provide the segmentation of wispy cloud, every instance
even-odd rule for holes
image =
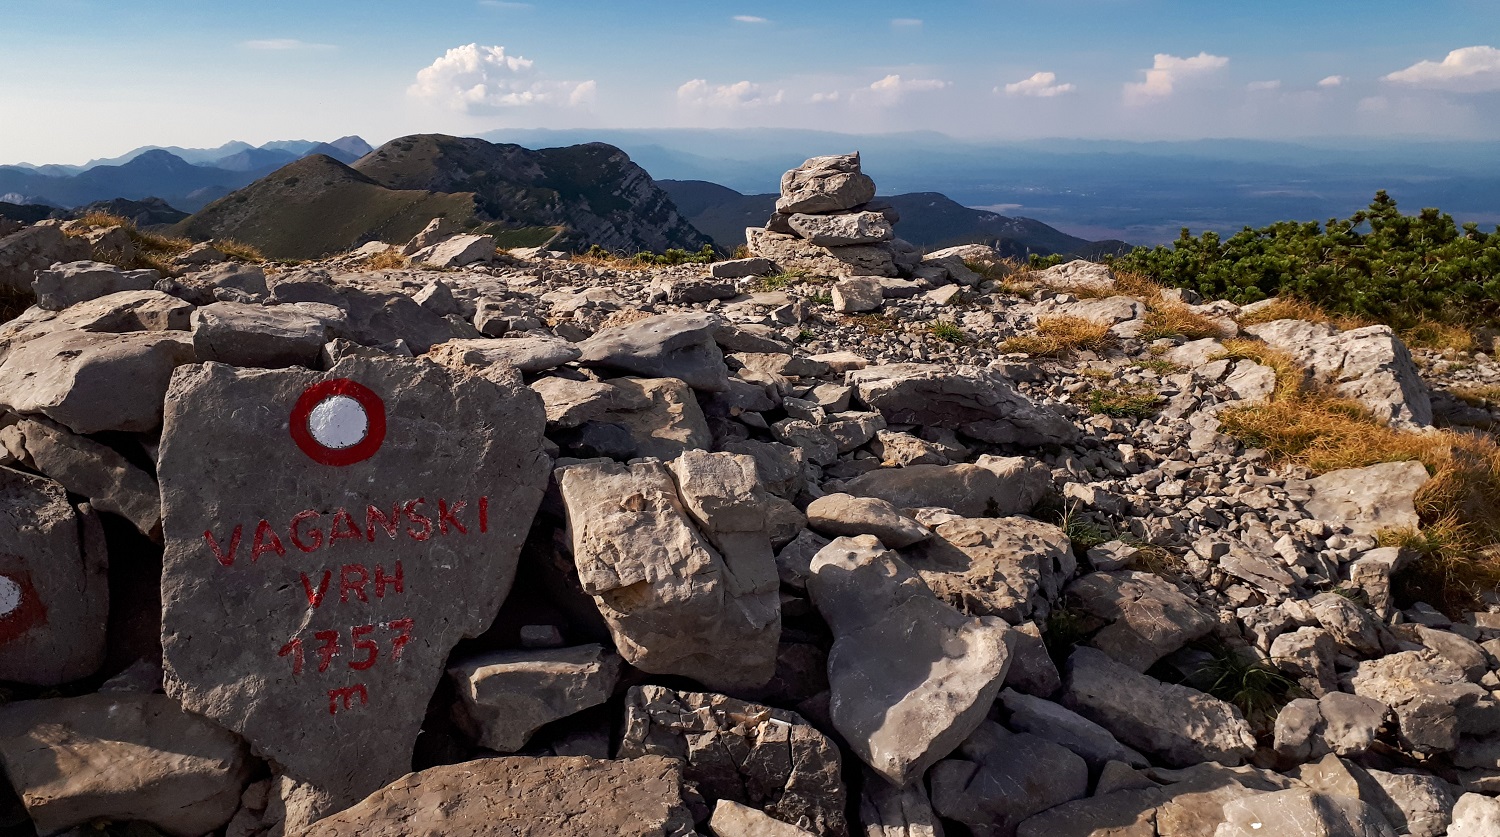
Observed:
[[[746,80],[730,84],[714,85],[704,79],[693,79],[678,87],[677,96],[679,102],[690,107],[729,108],[739,109],[781,104],[785,99],[785,92],[780,90],[769,94],[759,84]]]
[[[1416,87],[1459,92],[1487,92],[1500,91],[1500,49],[1490,46],[1472,46],[1451,51],[1441,62],[1425,60],[1405,69],[1384,76],[1385,81]]]
[[[1145,76],[1144,81],[1127,83],[1125,87],[1126,102],[1137,103],[1169,97],[1183,81],[1208,75],[1227,66],[1230,58],[1202,52],[1198,55],[1184,58],[1167,54],[1155,54],[1152,68],[1143,71]]]
[[[540,105],[570,107],[585,104],[593,100],[597,92],[597,84],[592,80],[577,82],[548,80],[539,75],[532,60],[508,54],[503,46],[484,46],[470,44],[450,49],[430,65],[418,72],[415,83],[409,88],[410,95],[456,110],[472,113],[492,112],[508,108]]]
[[[1057,75],[1052,72],[1038,72],[1019,82],[1004,85],[1003,91],[1006,95],[1048,98],[1059,96],[1072,92],[1077,88],[1071,83],[1057,84]],[[995,92],[1001,92],[1000,88]]]
[[[1331,75],[1320,80],[1316,85],[1321,88],[1334,88],[1342,86],[1348,81],[1347,77],[1340,75]]]
[[[951,86],[951,82],[937,79],[906,79],[898,74],[891,74],[871,84],[868,89],[881,93],[899,94],[913,92],[929,92],[944,89]]]
[[[768,18],[752,15],[735,15],[732,19],[737,22],[749,24],[764,24],[769,22]]]
[[[1252,82],[1246,85],[1247,90],[1253,92],[1262,92],[1279,90],[1282,86],[1281,80],[1265,80]]]
[[[922,19],[910,18],[896,18],[891,20],[891,26],[898,28],[915,28],[922,27],[924,22]]]
[[[284,38],[277,39],[267,39],[249,40],[242,42],[242,46],[249,49],[268,51],[320,50],[336,49],[335,45],[302,41],[298,39]]]

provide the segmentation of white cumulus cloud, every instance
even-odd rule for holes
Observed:
[[[737,22],[751,24],[763,24],[769,22],[767,18],[753,15],[735,15],[732,19]]]
[[[786,98],[783,90],[768,94],[759,84],[746,80],[730,84],[715,85],[704,79],[693,79],[678,87],[677,96],[680,103],[692,107],[729,108],[749,108],[780,104]]]
[[[1415,87],[1462,92],[1487,92],[1500,91],[1500,49],[1489,46],[1475,46],[1452,50],[1441,62],[1425,60],[1405,69],[1386,75],[1383,80]]]
[[[1038,72],[1021,81],[1004,85],[1003,90],[1006,95],[1050,98],[1072,92],[1077,88],[1073,83],[1057,84],[1057,75],[1052,72]]]
[[[1339,75],[1332,75],[1320,80],[1317,84],[1320,88],[1335,88],[1344,85],[1348,80],[1345,76]]]
[[[268,51],[318,50],[334,49],[334,45],[307,42],[297,39],[281,38],[279,39],[264,39],[243,41],[241,45],[250,49]]]
[[[1126,101],[1136,103],[1169,97],[1184,81],[1208,75],[1227,66],[1230,58],[1202,52],[1198,55],[1184,58],[1167,54],[1155,54],[1153,67],[1144,71],[1144,81],[1127,83],[1125,87]]]
[[[828,104],[838,102],[843,99],[843,94],[838,91],[831,91],[829,92],[814,92],[807,101],[812,104]]]
[[[474,113],[537,105],[560,106],[577,106],[591,101],[598,90],[593,80],[578,82],[548,80],[539,75],[532,60],[508,54],[503,46],[484,46],[470,44],[450,49],[432,64],[418,72],[415,83],[408,90],[412,96],[456,110]]]
[[[930,92],[944,89],[951,86],[951,82],[937,79],[906,79],[898,74],[891,74],[869,85],[869,89],[878,93],[890,95],[899,95],[907,93]]]

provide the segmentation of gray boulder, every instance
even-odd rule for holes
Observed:
[[[445,217],[438,217],[432,219],[426,227],[410,240],[400,251],[403,256],[411,256],[443,242],[459,232],[457,225]]]
[[[1041,271],[1033,272],[1029,278],[1037,283],[1046,287],[1062,290],[1100,292],[1114,290],[1116,283],[1115,276],[1108,266],[1080,259],[1076,259]]]
[[[856,152],[852,154],[826,156],[811,158],[798,167],[785,173],[781,181],[781,195],[776,204],[776,212],[785,215],[800,213],[829,213],[852,209],[873,199],[876,189],[873,180],[862,173],[860,155]]]
[[[1224,822],[1214,832],[1213,837],[1266,837],[1270,835],[1289,837],[1396,837],[1396,833],[1375,808],[1356,798],[1319,793],[1311,790],[1295,788],[1276,792],[1244,796],[1225,803],[1223,807]]]
[[[653,685],[632,688],[626,703],[625,728],[619,748],[619,757],[662,756],[684,760],[684,777],[711,800],[727,800],[760,809],[776,819],[815,834],[842,837],[847,830],[839,748],[796,713],[713,694],[678,692]]]
[[[710,267],[710,275],[715,278],[724,279],[740,279],[772,274],[777,271],[777,266],[771,260],[762,258],[746,258],[714,262]]]
[[[1077,566],[1069,539],[1059,527],[1022,517],[991,519],[963,519],[946,521],[935,527],[935,536],[910,555],[909,563],[939,598],[970,616],[1000,616],[1012,625],[1034,618],[1044,620]]]
[[[0,238],[0,290],[23,294],[31,293],[36,272],[57,263],[67,263],[90,258],[92,247],[86,239],[65,235],[59,226],[44,223],[30,226]]]
[[[185,334],[170,332],[144,332],[109,334],[67,330],[50,333],[10,349],[0,361],[0,406],[20,414],[42,414],[82,435],[109,431],[150,432],[161,426],[164,397],[174,369],[194,360],[194,349]]]
[[[1462,668],[1433,651],[1424,649],[1420,651],[1404,651],[1359,663],[1350,677],[1350,686],[1355,695],[1379,701],[1394,710],[1399,724],[1402,743],[1410,749],[1426,754],[1450,751],[1457,747],[1460,734],[1485,736],[1500,732],[1500,703],[1482,686],[1468,682]]]
[[[905,515],[888,502],[872,498],[859,498],[844,494],[828,494],[812,502],[807,508],[808,525],[815,531],[830,537],[874,535],[886,546],[895,549],[907,547],[931,537],[931,531]]]
[[[845,212],[829,215],[791,214],[788,220],[791,229],[800,237],[820,246],[831,247],[878,243],[892,240],[896,236],[891,224],[880,212]]]
[[[1001,701],[1010,715],[1006,726],[1018,732],[1030,733],[1063,746],[1084,759],[1093,770],[1100,770],[1110,761],[1120,762],[1136,767],[1144,767],[1149,764],[1144,756],[1135,750],[1120,743],[1108,730],[1059,704],[1007,688],[1001,694]]]
[[[448,669],[448,676],[458,691],[459,701],[454,713],[455,721],[482,746],[503,753],[518,752],[538,729],[546,724],[603,703],[612,695],[619,674],[621,658],[598,645],[588,645],[575,648],[494,652],[463,660]]]
[[[33,286],[37,299],[37,306],[46,310],[59,311],[78,303],[125,291],[143,291],[152,289],[161,274],[154,270],[124,270],[111,264],[92,261],[79,261],[55,265],[49,269],[37,271]]]
[[[1378,464],[1362,468],[1336,470],[1312,479],[1310,485],[1312,496],[1304,505],[1308,513],[1321,520],[1337,526],[1346,526],[1356,534],[1373,535],[1382,530],[1417,529],[1421,522],[1415,506],[1415,494],[1431,479],[1424,465],[1417,461]]]
[[[302,837],[411,837],[418,834],[451,837],[487,837],[501,833],[510,837],[689,837],[696,834],[679,761],[657,757],[605,761],[586,757],[480,759],[407,774],[347,810],[321,820],[302,832]]]
[[[1239,764],[1255,750],[1255,740],[1249,726],[1234,706],[1188,687],[1163,683],[1119,663],[1098,649],[1079,647],[1068,660],[1062,704],[1106,728],[1122,743],[1154,756],[1170,766],[1188,766],[1213,760],[1230,766]]]
[[[109,607],[106,546],[102,527],[90,509],[75,509],[60,484],[0,466],[0,549],[0,680],[45,686],[56,686],[92,675],[104,661]]]
[[[1489,835],[1500,834],[1500,800],[1476,793],[1465,793],[1458,800],[1452,812],[1452,820],[1447,833],[1449,837],[1489,837]]]
[[[321,349],[330,337],[326,322],[291,305],[266,306],[231,302],[218,302],[197,309],[193,314],[193,344],[199,362],[215,361],[241,367],[282,368],[294,366],[316,367]]]
[[[728,388],[728,371],[713,335],[719,321],[713,315],[695,314],[659,314],[628,325],[603,329],[580,345],[582,356],[578,359],[582,365],[650,377],[675,377],[700,391],[721,392]]]
[[[884,301],[882,287],[878,278],[870,276],[856,276],[840,280],[834,284],[831,294],[833,308],[836,313],[862,313],[878,310],[883,307]]]
[[[844,483],[841,490],[852,495],[879,498],[903,509],[931,507],[950,509],[962,517],[1010,516],[1030,512],[1054,491],[1050,470],[1036,460],[1022,457],[998,457],[986,456],[976,464],[941,465],[915,465],[899,468],[883,468],[869,472]]]
[[[123,516],[147,537],[158,537],[161,520],[161,499],[157,482],[152,476],[131,463],[112,448],[88,438],[76,435],[46,420],[22,420],[15,425],[29,464],[73,493],[87,498],[94,509]]]
[[[496,253],[496,243],[493,236],[485,235],[455,235],[438,243],[409,254],[413,262],[440,268],[454,268],[493,261]]]
[[[428,354],[441,363],[461,363],[482,368],[499,364],[510,366],[523,373],[539,373],[571,362],[581,357],[581,351],[572,344],[559,338],[545,337],[519,337],[496,340],[492,339],[453,340],[436,347]]]
[[[548,460],[542,450],[543,413],[539,398],[515,379],[502,383],[415,360],[352,357],[325,373],[298,370],[239,370],[213,363],[184,369],[173,378],[159,460],[166,544],[162,582],[162,641],[167,691],[186,707],[241,734],[293,779],[315,789],[329,805],[350,805],[406,772],[424,713],[455,643],[488,630],[513,581],[522,542],[546,484]]]
[[[933,767],[930,776],[933,806],[940,815],[963,823],[978,837],[1014,837],[1020,823],[1033,815],[1087,795],[1090,773],[1083,759],[1065,747],[1029,733],[1013,733],[993,722],[982,723],[958,750],[959,758],[942,761]]]
[[[890,424],[918,425],[951,429],[985,442],[1034,446],[1069,443],[1077,437],[1078,430],[1063,417],[1026,399],[1000,372],[964,365],[947,369],[918,363],[871,367],[847,373],[846,382],[855,387],[859,398],[873,409],[879,410]]]
[[[889,244],[824,247],[790,234],[785,234],[752,227],[745,231],[750,252],[775,262],[784,270],[804,270],[814,275],[838,278],[857,277],[897,277],[899,269]]]
[[[859,817],[866,837],[943,837],[943,828],[929,801],[924,788],[918,785],[901,788],[894,787],[866,768],[860,802]]]
[[[721,800],[716,803],[709,825],[716,837],[798,837],[812,833],[783,822],[757,810],[728,800]]]
[[[567,509],[574,559],[583,591],[592,596],[609,627],[619,651],[631,665],[645,672],[688,676],[714,689],[761,687],[773,676],[781,624],[774,569],[767,583],[757,573],[737,574],[693,526],[669,470],[660,463],[648,461],[627,466],[610,463],[593,463],[560,467],[556,477]]]
[[[871,536],[836,539],[813,559],[808,587],[815,605],[836,636],[828,659],[831,721],[856,755],[892,784],[906,786],[955,749],[980,723],[1004,681],[1014,641],[1012,630],[996,617],[969,618],[935,599],[913,570]]]
[[[1090,640],[1090,644],[1109,655],[1115,662],[1143,673],[1164,656],[1209,633],[1215,623],[1204,614],[1177,588],[1159,576],[1149,573],[1133,571],[1091,573],[1080,578],[1068,587],[1068,593],[1077,600],[1083,610],[1109,623]]]
[[[23,701],[0,707],[0,761],[39,833],[50,834],[99,821],[144,821],[174,837],[195,837],[219,829],[233,817],[252,769],[246,748],[236,736],[194,714],[184,712],[175,700],[160,695],[97,694],[71,698]]]
[[[1358,401],[1370,409],[1379,419],[1395,426],[1429,426],[1433,418],[1430,394],[1407,348],[1389,326],[1378,325],[1341,332],[1330,324],[1287,319],[1247,327],[1246,331],[1276,349],[1291,355],[1315,380],[1331,386],[1339,394]]]

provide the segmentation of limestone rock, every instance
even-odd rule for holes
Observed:
[[[38,270],[33,285],[38,307],[46,310],[59,311],[78,303],[121,292],[151,290],[160,275],[156,270],[123,270],[111,264],[93,261],[79,261],[56,265],[47,270]]]
[[[1077,429],[1064,418],[1022,396],[1001,373],[970,366],[947,368],[916,364],[900,364],[862,369],[847,374],[847,383],[856,388],[859,398],[873,409],[879,410],[890,424],[911,424],[952,429],[975,439],[992,443],[1034,446],[1069,443],[1077,437]]]
[[[886,546],[895,549],[903,548],[927,539],[933,534],[925,527],[905,515],[888,502],[871,498],[859,498],[844,494],[829,494],[814,501],[807,508],[808,525],[820,533],[831,537],[854,536],[865,534],[874,535]]]
[[[697,390],[715,392],[726,391],[728,372],[722,353],[713,337],[718,318],[704,314],[663,314],[626,325],[603,329],[581,345],[580,363],[585,366],[611,369],[626,373],[652,377],[676,377]]]
[[[193,315],[193,343],[199,362],[214,361],[242,367],[279,368],[294,366],[315,367],[322,347],[330,337],[327,323],[291,305],[269,306],[227,302],[219,302],[197,309]]]
[[[35,224],[0,238],[0,290],[21,294],[31,293],[36,271],[45,269],[56,263],[65,263],[89,259],[91,255],[91,245],[84,239],[65,235],[59,227],[45,224]]]
[[[1421,753],[1443,752],[1456,748],[1459,734],[1490,735],[1500,731],[1500,705],[1486,689],[1467,681],[1462,668],[1430,650],[1400,652],[1360,663],[1354,670],[1349,683],[1355,695],[1379,701],[1393,709],[1398,719],[1403,744]]]
[[[718,552],[692,527],[669,470],[658,462],[644,462],[629,466],[598,463],[561,467],[557,475],[572,534],[574,559],[583,591],[594,597],[626,662],[646,672],[688,676],[712,688],[757,687],[772,678],[780,632],[780,608],[772,577],[771,590],[744,589]]]
[[[1068,593],[1078,600],[1081,608],[1110,623],[1090,639],[1090,644],[1109,655],[1115,662],[1143,673],[1164,656],[1205,635],[1213,629],[1213,622],[1196,608],[1193,603],[1174,586],[1159,576],[1146,572],[1122,571],[1085,575],[1068,587]]]
[[[240,734],[293,778],[346,806],[405,773],[426,706],[454,644],[487,630],[513,581],[519,550],[545,486],[548,462],[541,449],[541,400],[516,380],[500,383],[414,360],[352,357],[325,374],[299,370],[238,370],[214,364],[185,368],[173,380],[159,461],[166,543],[162,585],[166,689],[191,711],[206,715]]]
[[[896,277],[899,270],[889,247],[876,245],[854,245],[835,247],[824,247],[791,235],[750,227],[746,232],[749,250],[757,255],[773,261],[785,270],[804,270],[814,275],[838,278],[857,277]]]
[[[251,770],[244,744],[236,736],[195,715],[183,711],[175,701],[162,695],[95,694],[72,698],[23,701],[0,707],[0,761],[39,833],[50,834],[99,820],[148,822],[173,837],[195,837],[222,827],[234,815]]]
[[[833,306],[835,313],[861,313],[879,310],[883,305],[884,299],[879,279],[869,276],[855,276],[835,283],[831,292]]]
[[[1374,806],[1399,833],[1417,837],[1442,837],[1448,830],[1456,800],[1450,786],[1438,777],[1410,771],[1396,773],[1371,769],[1366,772],[1372,782],[1361,782],[1362,799],[1367,791],[1371,796],[1365,800]]]
[[[914,572],[894,554],[885,551],[873,536],[836,539],[813,559],[809,589],[815,605],[836,636],[828,659],[831,721],[856,754],[890,782],[905,786],[963,742],[981,721],[1004,680],[1014,640],[1007,625],[995,617],[968,618],[934,598]]]
[[[1149,764],[1142,754],[1120,743],[1108,730],[1059,704],[1007,688],[1000,694],[1003,705],[1011,713],[1006,725],[1014,730],[1035,735],[1065,747],[1082,758],[1094,769],[1099,769],[1112,760],[1143,768]]]
[[[896,236],[891,223],[879,212],[863,211],[827,215],[791,214],[788,220],[791,229],[800,237],[820,246],[831,247],[878,243],[892,240]]]
[[[637,391],[598,381],[579,381],[558,377],[544,377],[530,385],[543,399],[549,425],[565,428],[577,427],[594,418],[616,411],[635,411],[647,409],[652,402],[643,396],[636,399]]]
[[[151,432],[161,425],[164,398],[174,368],[194,360],[193,344],[172,332],[141,332],[122,334],[101,334],[70,330],[51,333],[11,349],[0,362],[0,406],[22,414],[42,414],[82,435],[108,431]]]
[[[0,466],[0,680],[52,687],[91,675],[104,663],[109,605],[106,546],[101,526],[91,511],[72,507],[62,485]]]
[[[776,204],[776,212],[788,215],[799,213],[829,213],[848,210],[873,200],[876,190],[874,182],[861,171],[860,154],[851,154],[827,156],[811,158],[795,169],[786,172],[781,181],[781,195]]]
[[[695,834],[691,812],[684,798],[681,763],[657,757],[604,761],[586,757],[525,758],[510,757],[486,759],[436,767],[406,775],[347,810],[318,822],[304,832],[302,837],[409,837],[420,834],[465,837],[508,835],[515,837],[688,837]]]
[[[710,267],[710,275],[715,278],[726,279],[738,279],[769,275],[776,272],[777,266],[771,260],[762,258],[743,258],[714,262]]]
[[[728,800],[760,809],[776,819],[815,834],[841,837],[847,833],[839,748],[795,713],[712,694],[679,692],[652,685],[632,688],[626,703],[625,728],[620,746],[620,757],[662,756],[684,760],[684,778],[711,800]]]
[[[700,450],[687,450],[669,464],[684,508],[723,558],[730,592],[735,598],[772,594],[778,589],[778,578],[771,540],[775,509],[784,506],[796,511],[788,502],[772,495],[761,486],[756,460],[750,456],[725,452],[711,453]]]
[[[798,837],[812,833],[773,818],[755,809],[727,800],[717,801],[709,826],[717,837]]]
[[[1500,832],[1500,800],[1475,793],[1465,793],[1459,798],[1453,810],[1451,823],[1447,833],[1449,837],[1486,837]]]
[[[1063,704],[1107,729],[1122,743],[1155,756],[1171,766],[1187,766],[1213,760],[1231,766],[1241,762],[1254,751],[1255,739],[1239,711],[1227,703],[1187,687],[1163,683],[1116,662],[1102,651],[1082,646],[1070,656],[1065,674]]]
[[[1063,290],[1083,290],[1095,292],[1114,290],[1116,283],[1114,273],[1105,265],[1093,263],[1078,258],[1069,262],[1031,274],[1030,279],[1043,286]]]
[[[632,445],[632,456],[670,460],[688,450],[708,448],[713,440],[705,417],[690,387],[676,378],[616,378],[607,383],[620,393],[617,400],[626,408],[603,414],[598,421],[617,424],[627,429]]]
[[[582,352],[567,341],[549,337],[518,337],[502,339],[453,340],[435,347],[428,354],[440,363],[458,362],[482,368],[495,365],[511,366],[523,373],[538,373],[577,360]]]
[[[942,837],[943,829],[922,787],[916,785],[897,789],[866,768],[861,796],[859,815],[866,837]]]
[[[1383,421],[1398,426],[1428,426],[1432,421],[1431,396],[1407,348],[1388,326],[1378,325],[1341,332],[1331,325],[1292,320],[1279,320],[1249,327],[1245,330],[1264,341],[1273,348],[1288,353],[1317,380],[1332,385],[1337,393],[1361,402]]]
[[[480,745],[502,753],[517,752],[543,725],[605,702],[611,695],[619,675],[620,658],[597,644],[572,648],[549,650],[498,651],[463,660],[447,671],[457,690],[460,702],[454,718],[473,735]]]
[[[1368,751],[1391,713],[1390,708],[1378,700],[1338,691],[1331,691],[1318,699],[1318,707],[1322,720],[1322,735],[1327,748],[1340,757],[1353,757]]]
[[[1310,481],[1312,497],[1306,504],[1307,511],[1317,518],[1335,525],[1346,526],[1356,534],[1373,535],[1382,530],[1419,528],[1420,520],[1415,507],[1415,495],[1430,478],[1424,465],[1416,461],[1379,464],[1362,468],[1332,471]]]
[[[1013,733],[996,724],[985,721],[959,748],[960,759],[941,761],[931,769],[932,802],[939,814],[966,824],[977,837],[1014,837],[1019,824],[1033,815],[1087,795],[1090,774],[1084,760],[1065,747],[1028,733]]]
[[[1050,471],[1035,460],[1019,457],[1004,458],[990,457],[978,464],[938,465],[916,465],[899,468],[883,468],[869,472],[845,483],[842,489],[851,495],[873,497],[887,501],[899,508],[945,507],[964,517],[1008,516],[1029,513],[1054,490]]]
[[[1395,832],[1375,808],[1355,798],[1328,795],[1305,789],[1294,789],[1244,796],[1223,805],[1224,822],[1215,831],[1213,837],[1263,837],[1270,835],[1297,837],[1395,837]]]
[[[485,235],[455,235],[436,244],[409,254],[413,262],[426,264],[439,268],[462,267],[481,262],[489,262],[494,259],[496,251],[496,243],[493,236]]]
[[[1122,790],[1064,804],[1032,817],[1021,823],[1017,831],[1018,837],[1157,837],[1157,808],[1167,799],[1163,791],[1153,788]]]
[[[16,426],[23,440],[28,458],[35,469],[61,484],[72,493],[88,498],[93,509],[120,515],[130,521],[139,531],[148,536],[158,535],[161,521],[161,498],[156,480],[112,449],[91,439],[76,435],[50,422],[23,419]]]
[[[445,217],[438,217],[431,220],[428,225],[407,243],[400,251],[403,256],[411,256],[425,249],[441,243],[458,232],[457,226]]]
[[[993,519],[959,519],[937,525],[934,537],[911,555],[910,564],[940,599],[971,616],[996,615],[1013,624],[1035,618],[1044,620],[1077,566],[1069,539],[1059,527],[1022,517]]]

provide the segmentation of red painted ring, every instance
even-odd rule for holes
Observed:
[[[367,460],[379,450],[383,443],[387,430],[385,406],[379,396],[367,387],[348,379],[331,379],[310,387],[302,393],[291,412],[290,421],[290,434],[301,451],[318,464],[336,467],[343,467]],[[357,444],[343,449],[326,447],[313,437],[309,427],[310,414],[323,400],[340,395],[352,398],[364,408],[368,422],[365,438]]]

